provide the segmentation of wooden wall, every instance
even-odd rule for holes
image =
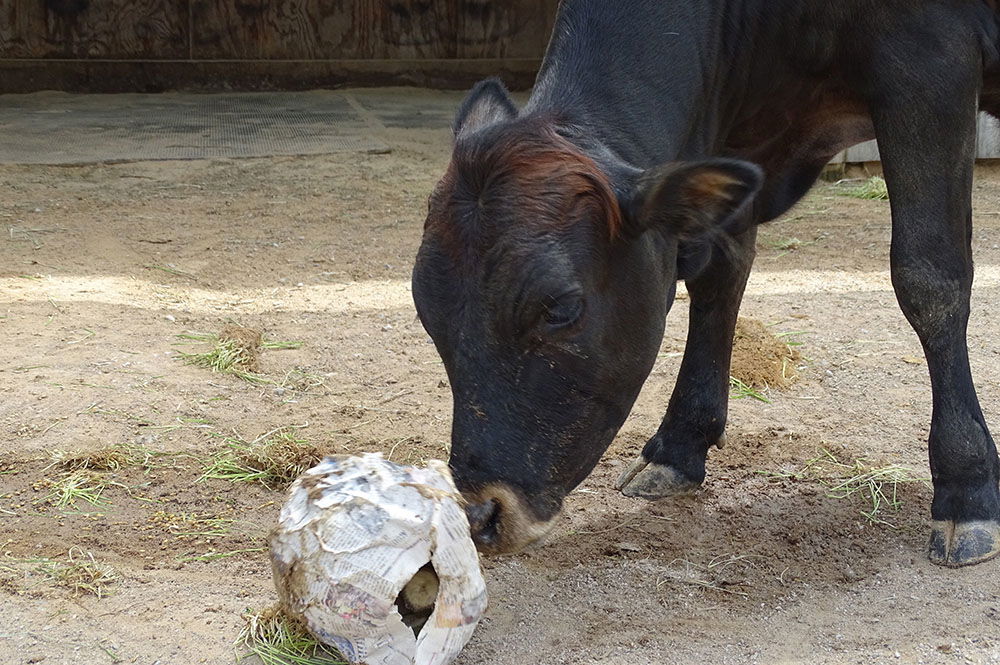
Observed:
[[[464,86],[485,75],[505,74],[515,88],[529,86],[548,39],[558,0],[0,0],[0,91],[39,86],[43,81],[64,82],[63,88],[146,89],[168,87],[305,87],[325,81],[332,85],[398,82]]]

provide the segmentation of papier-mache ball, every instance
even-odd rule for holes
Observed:
[[[328,457],[294,481],[270,539],[272,568],[278,593],[286,613],[298,618],[318,640],[339,650],[350,662],[371,665],[444,665],[455,658],[470,638],[487,606],[486,588],[462,503],[446,464],[434,460],[425,468],[403,466],[386,460],[378,453],[355,457]]]

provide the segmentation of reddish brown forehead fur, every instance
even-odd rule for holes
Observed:
[[[561,229],[580,220],[581,203],[606,226],[609,239],[615,237],[621,228],[621,211],[608,179],[593,160],[556,132],[550,123],[522,120],[475,134],[456,143],[451,164],[432,198],[427,227],[446,235],[483,232],[481,225],[525,224],[541,230],[546,228]]]

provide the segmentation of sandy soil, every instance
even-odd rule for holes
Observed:
[[[448,158],[445,129],[383,130],[393,154],[52,167],[0,167],[0,328],[4,340],[0,362],[0,663],[232,663],[241,613],[275,601],[263,540],[283,495],[259,485],[200,479],[206,459],[232,435],[248,440],[283,426],[327,452],[381,450],[402,461],[446,456],[451,402],[444,372],[412,309],[407,281],[428,193]],[[654,503],[626,499],[611,489],[612,481],[659,423],[680,361],[686,321],[684,301],[671,313],[660,359],[616,443],[589,479],[569,498],[564,519],[546,546],[524,554],[485,562],[492,608],[459,665],[543,663],[1000,663],[1000,562],[954,571],[932,567],[924,557],[930,489],[918,482],[900,488],[901,510],[882,513],[886,523],[869,524],[862,499],[832,499],[818,477],[796,473],[825,449],[843,461],[902,465],[925,477],[930,395],[918,342],[895,305],[887,274],[888,203],[845,198],[824,183],[785,219],[762,230],[760,255],[742,312],[801,342],[801,378],[786,390],[767,392],[770,402],[733,399],[727,449],[711,453],[707,486],[692,498]],[[994,333],[1000,325],[1000,171],[985,167],[976,187],[978,268],[969,343],[984,409],[995,424],[1000,413],[1000,359]],[[55,451],[93,450],[130,442],[160,453],[151,469],[129,464],[113,472],[103,505],[46,503]],[[233,322],[261,329],[267,339],[302,341],[300,349],[263,351],[257,362],[272,384],[256,385],[180,362],[184,331],[216,332]],[[70,550],[112,567],[122,577],[106,597],[77,596],[35,572],[39,556],[65,561]],[[220,536],[174,526],[191,516],[230,520]]]

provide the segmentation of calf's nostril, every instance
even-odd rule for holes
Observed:
[[[494,544],[499,536],[500,504],[496,500],[492,499],[484,502],[467,505],[466,510],[473,539],[478,545],[489,546]]]

